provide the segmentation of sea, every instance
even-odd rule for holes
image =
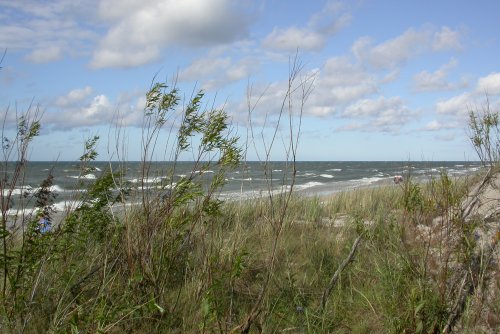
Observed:
[[[453,178],[472,174],[482,169],[479,161],[422,161],[418,162],[400,161],[302,161],[294,163],[278,161],[270,162],[253,162],[243,162],[237,169],[227,171],[224,176],[225,184],[216,194],[221,200],[230,201],[260,197],[290,189],[297,193],[307,196],[331,194],[342,191],[385,184],[392,185],[394,176],[401,175],[405,179],[411,178],[418,182],[438,177],[442,172]],[[50,173],[53,177],[53,183],[50,189],[56,197],[52,206],[56,212],[75,208],[87,192],[89,185],[107,170],[121,171],[121,183],[132,191],[129,200],[132,204],[138,200],[140,194],[146,191],[150,194],[162,196],[169,194],[181,178],[192,176],[206,186],[217,172],[216,165],[205,168],[192,162],[151,162],[145,169],[141,162],[91,162],[89,168],[84,173],[79,162],[28,162],[23,177],[19,179],[13,188],[9,214],[19,216],[19,210],[32,211],[35,205],[33,196]],[[9,163],[0,167],[1,176],[6,178],[8,187],[12,177],[14,165]],[[3,199],[8,195],[8,189],[3,189]]]

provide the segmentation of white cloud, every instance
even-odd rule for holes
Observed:
[[[9,48],[17,49],[20,48],[30,48],[30,37],[34,35],[34,31],[30,28],[13,25],[2,25],[0,28],[0,48],[4,49]]]
[[[302,50],[319,50],[323,48],[326,42],[325,36],[320,34],[317,32],[306,29],[302,29],[295,27],[290,27],[286,29],[275,29],[263,40],[263,46],[270,49],[275,49],[287,51]]]
[[[114,20],[106,35],[99,43],[99,47],[94,53],[91,65],[96,68],[107,67],[129,67],[149,63],[159,58],[162,49],[174,44],[195,47],[212,46],[231,42],[246,35],[249,20],[238,5],[228,0],[186,0],[182,1],[170,0],[128,1],[125,8],[135,8],[131,11],[116,10],[115,6],[121,6],[122,1],[110,0],[100,7],[101,18]]]
[[[142,48],[135,48],[133,47],[125,49],[125,47],[119,50],[103,49],[97,51],[90,65],[96,68],[111,67],[115,66],[118,67],[134,67],[149,63],[157,59],[160,55],[160,48],[156,46],[152,45],[150,46],[146,46]]]
[[[252,71],[256,69],[261,64],[256,60],[247,59],[243,59],[229,68],[226,73],[226,76],[229,81],[235,81],[247,78],[249,77]]]
[[[358,59],[375,67],[381,69],[391,69],[396,67],[425,52],[432,51],[442,51],[458,47],[460,34],[444,26],[439,32],[431,27],[425,27],[419,30],[412,28],[409,29],[399,36],[376,45],[373,45],[373,40],[368,37],[364,37],[360,38],[354,42],[351,50]]]
[[[426,131],[437,131],[441,129],[442,129],[442,124],[439,122],[435,120],[434,120],[430,122],[429,122],[425,125],[423,129]]]
[[[123,18],[130,14],[140,10],[144,7],[154,6],[157,1],[153,0],[144,0],[140,1],[134,0],[100,0],[98,7],[98,13],[101,18],[108,21],[119,21]]]
[[[437,113],[442,114],[450,114],[465,117],[467,114],[468,106],[473,102],[473,98],[471,94],[467,92],[458,95],[450,98],[446,100],[440,100],[436,105],[436,109]]]
[[[440,31],[435,32],[432,46],[433,50],[438,51],[445,51],[454,49],[457,50],[461,50],[462,46],[460,40],[460,33],[457,31],[455,31],[450,28],[446,26],[443,26]]]
[[[423,131],[427,131],[434,132],[442,130],[453,129],[459,127],[459,123],[455,121],[446,121],[445,123],[435,120],[429,122],[422,128],[420,129]]]
[[[483,108],[487,108],[486,103],[489,103],[489,109],[495,111],[500,110],[500,73],[493,72],[486,76],[478,78],[475,88],[469,91],[464,92],[460,94],[437,102],[435,108],[436,112],[442,115],[446,115],[450,120],[454,124],[458,127],[457,123],[466,126],[466,121],[471,110],[482,110]]]
[[[61,58],[62,56],[62,48],[59,46],[53,45],[55,46],[50,46],[33,50],[30,54],[26,56],[26,59],[32,62],[37,63],[44,63],[57,60]]]
[[[63,130],[96,126],[109,126],[115,124],[122,126],[133,126],[138,127],[142,126],[143,114],[145,103],[144,92],[123,93],[117,98],[117,102],[112,102],[109,97],[103,94],[99,94],[93,95],[93,89],[89,86],[83,88],[73,89],[65,95],[57,98],[44,114],[43,124],[49,128]]]
[[[400,74],[400,70],[398,69],[394,69],[384,75],[380,80],[380,83],[389,83],[394,81],[398,78]]]
[[[315,84],[315,87],[308,102],[309,107],[306,113],[316,116],[323,116],[329,113],[333,113],[344,106],[357,100],[375,93],[378,91],[377,84],[377,80],[374,75],[368,72],[358,64],[351,62],[349,58],[345,57],[335,57],[327,60],[324,66],[318,73]]]
[[[344,131],[357,129],[365,131],[387,132],[394,133],[399,132],[400,128],[406,125],[415,118],[417,114],[409,109],[400,97],[394,97],[388,98],[381,96],[375,99],[366,99],[360,100],[347,107],[342,113],[342,117],[350,119],[363,119],[363,122],[357,121],[341,128]]]
[[[107,96],[101,94],[94,97],[91,100],[81,104],[67,107],[54,111],[46,112],[44,116],[43,123],[55,129],[69,130],[69,129],[92,126],[111,124],[112,121],[115,114],[115,110],[112,105]],[[75,104],[80,96],[76,96],[80,93],[76,92],[75,94]]]
[[[369,63],[375,67],[380,68],[391,68],[397,66],[422,52],[423,49],[429,37],[429,33],[426,31],[418,31],[414,29],[409,29],[401,35],[395,38],[386,41],[377,45],[373,46],[371,40],[367,38],[358,39],[353,45],[352,50],[355,55],[361,60]]]
[[[231,57],[217,58],[202,57],[204,58],[197,59],[186,68],[180,71],[179,76],[179,80],[198,80],[205,77],[211,76],[221,71],[225,71],[231,64]]]
[[[106,119],[112,107],[110,103],[108,98],[104,95],[97,95],[92,101],[89,106],[83,109],[83,118],[88,119],[96,117],[97,118],[104,116],[103,118]],[[95,123],[99,124],[100,122]]]
[[[313,105],[307,109],[308,114],[314,116],[321,117],[336,113],[339,109],[334,106],[325,106]]]
[[[87,86],[87,87],[79,89],[75,89],[71,91],[66,95],[58,98],[55,102],[55,105],[59,107],[67,107],[72,106],[83,101],[84,100],[92,93],[93,89],[89,86]]]
[[[443,65],[437,70],[433,72],[424,71],[420,72],[413,77],[414,85],[414,89],[419,92],[430,91],[437,91],[452,90],[465,87],[467,84],[466,82],[456,83],[452,83],[448,82],[448,76],[449,70],[456,66],[458,62],[454,59],[451,59],[449,63]]]
[[[306,26],[302,27],[292,26],[284,28],[279,28],[275,27],[271,33],[263,40],[263,46],[268,49],[283,51],[294,51],[298,50],[314,51],[321,50],[325,45],[330,37],[349,24],[351,20],[351,14],[342,13],[343,7],[342,3],[329,1],[321,11],[313,15]]]
[[[366,71],[363,67],[356,63],[354,63],[347,57],[332,57],[325,62],[322,76],[324,77],[323,82],[328,85],[341,86],[348,86],[357,85],[364,82],[374,83],[372,75]]]
[[[477,88],[476,90],[479,94],[500,95],[500,73],[498,72],[493,72],[486,76],[479,79],[477,84]]]
[[[184,81],[196,81],[201,83],[203,89],[206,91],[218,89],[227,85],[232,82],[247,78],[250,76],[251,72],[257,69],[261,65],[257,59],[244,58],[234,63],[231,57],[219,57],[213,58],[209,56],[205,56],[196,60],[186,68],[180,71],[179,76],[179,80]]]
[[[96,33],[88,27],[92,17],[91,12],[96,5],[94,1],[82,1],[56,0],[49,2],[43,2],[33,0],[0,2],[1,9],[9,14],[0,22],[0,49],[20,49],[29,50],[24,59],[37,63],[47,62],[57,60],[66,54],[74,54],[78,52],[85,52],[89,42],[96,38]]]
[[[435,136],[436,140],[443,141],[451,141],[455,140],[456,136],[456,134],[452,132],[448,133]]]
[[[21,1],[2,1],[0,4],[2,6],[7,10],[21,11],[27,14],[45,19],[53,19],[62,14],[66,15],[71,14],[81,15],[87,14],[94,8],[97,6],[97,0],[76,1],[72,0],[53,0],[49,1],[29,0],[25,0]]]

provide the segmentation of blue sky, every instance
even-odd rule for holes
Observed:
[[[357,1],[187,0],[12,0],[0,1],[0,50],[6,50],[0,73],[0,107],[4,116],[7,112],[6,135],[16,110],[21,111],[33,100],[43,113],[41,134],[32,147],[30,160],[75,160],[82,154],[84,140],[96,134],[100,136],[99,159],[140,159],[141,130],[144,96],[154,76],[169,82],[176,76],[178,86],[187,97],[196,89],[205,90],[207,106],[223,107],[232,117],[233,124],[240,138],[248,138],[248,101],[256,106],[251,115],[255,138],[246,158],[254,161],[262,152],[262,136],[267,140],[280,108],[288,80],[290,62],[297,54],[303,67],[296,83],[305,82],[311,90],[304,104],[298,154],[300,160],[475,160],[476,156],[467,139],[467,109],[483,106],[487,92],[492,110],[500,110],[499,20],[500,2],[495,0],[461,1],[389,1],[361,0]],[[271,159],[282,159],[288,131],[282,123],[278,132],[280,138],[272,152]],[[115,144],[117,118],[122,126],[120,141],[126,148],[118,153]],[[297,118],[301,97],[294,97],[294,114]],[[156,159],[168,158],[162,149]]]

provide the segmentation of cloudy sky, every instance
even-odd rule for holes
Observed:
[[[37,104],[42,112],[42,131],[31,152],[31,160],[75,160],[82,154],[84,139],[97,134],[101,137],[100,160],[117,158],[107,143],[118,137],[127,148],[120,158],[140,160],[140,141],[144,96],[154,77],[171,83],[175,76],[177,85],[187,97],[200,88],[206,91],[206,106],[223,107],[232,117],[234,127],[240,137],[247,138],[249,105],[255,133],[266,133],[275,124],[288,80],[290,63],[298,55],[302,69],[296,82],[312,85],[303,109],[298,160],[476,160],[467,138],[467,111],[471,108],[482,108],[487,94],[493,110],[500,110],[500,42],[499,1],[429,0],[410,1],[368,0],[337,1],[259,0],[0,0],[0,49],[4,55],[0,72],[0,109],[6,120],[6,134],[12,124],[9,120],[32,103]],[[282,142],[276,147],[274,159],[281,159]],[[301,98],[294,100],[295,116],[301,104]],[[257,159],[257,153],[248,151],[248,160]],[[287,133],[282,123],[278,133]]]

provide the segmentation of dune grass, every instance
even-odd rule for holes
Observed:
[[[291,197],[276,250],[276,259],[270,274],[269,264],[275,233],[272,208],[266,198],[224,204],[217,215],[204,217],[197,225],[190,224],[198,213],[195,205],[181,206],[165,217],[158,211],[158,224],[151,235],[141,208],[136,207],[120,219],[114,218],[103,208],[90,207],[69,216],[65,224],[51,233],[33,238],[30,256],[36,257],[25,271],[10,301],[5,300],[2,310],[2,328],[8,331],[43,332],[222,332],[238,331],[258,298],[268,273],[271,281],[249,332],[334,332],[338,333],[365,332],[377,333],[434,332],[442,328],[447,317],[450,292],[439,278],[447,275],[443,271],[432,277],[426,261],[427,245],[411,235],[417,221],[430,220],[444,210],[443,201],[455,205],[448,197],[463,194],[467,188],[466,181],[444,180],[444,175],[432,183],[411,185],[418,188],[420,199],[410,203],[406,197],[415,195],[398,186],[359,189],[326,197]],[[344,269],[327,299],[325,307],[321,307],[321,298],[332,276],[349,252],[357,236],[363,236],[353,261]],[[448,189],[444,192],[441,188],[444,181]]]
[[[41,127],[36,117],[30,122],[22,119],[13,145],[3,146],[4,157],[16,147],[21,147],[13,174],[5,174],[0,183],[2,211],[0,274],[0,331],[7,333],[301,333],[437,333],[447,327],[459,290],[452,279],[457,268],[470,266],[474,255],[474,225],[463,221],[460,204],[474,181],[466,178],[456,180],[443,173],[427,183],[414,183],[410,176],[404,184],[358,189],[322,197],[302,197],[291,191],[298,136],[290,120],[289,165],[282,193],[264,192],[261,198],[223,203],[216,196],[224,184],[225,172],[239,166],[242,156],[224,110],[203,110],[201,91],[185,104],[172,155],[174,161],[188,149],[195,157],[193,172],[172,185],[173,170],[167,176],[168,196],[156,196],[145,191],[139,192],[141,203],[136,206],[126,206],[130,190],[121,180],[122,171],[106,171],[82,193],[78,206],[64,216],[61,222],[48,233],[40,233],[37,215],[20,217],[22,228],[16,231],[7,229],[8,204],[16,183],[10,176],[22,178],[29,143]],[[143,144],[142,178],[146,181],[156,144],[179,101],[178,90],[156,83],[147,95]],[[39,213],[50,217],[53,200],[50,194],[51,174],[35,196]],[[81,160],[83,177],[92,167],[97,137],[87,141]],[[466,331],[476,325],[475,310],[471,307],[461,328]],[[208,184],[201,182],[199,170],[216,169]],[[263,154],[269,159],[274,139]],[[289,93],[298,91],[290,79]],[[118,214],[110,208],[124,206]]]

